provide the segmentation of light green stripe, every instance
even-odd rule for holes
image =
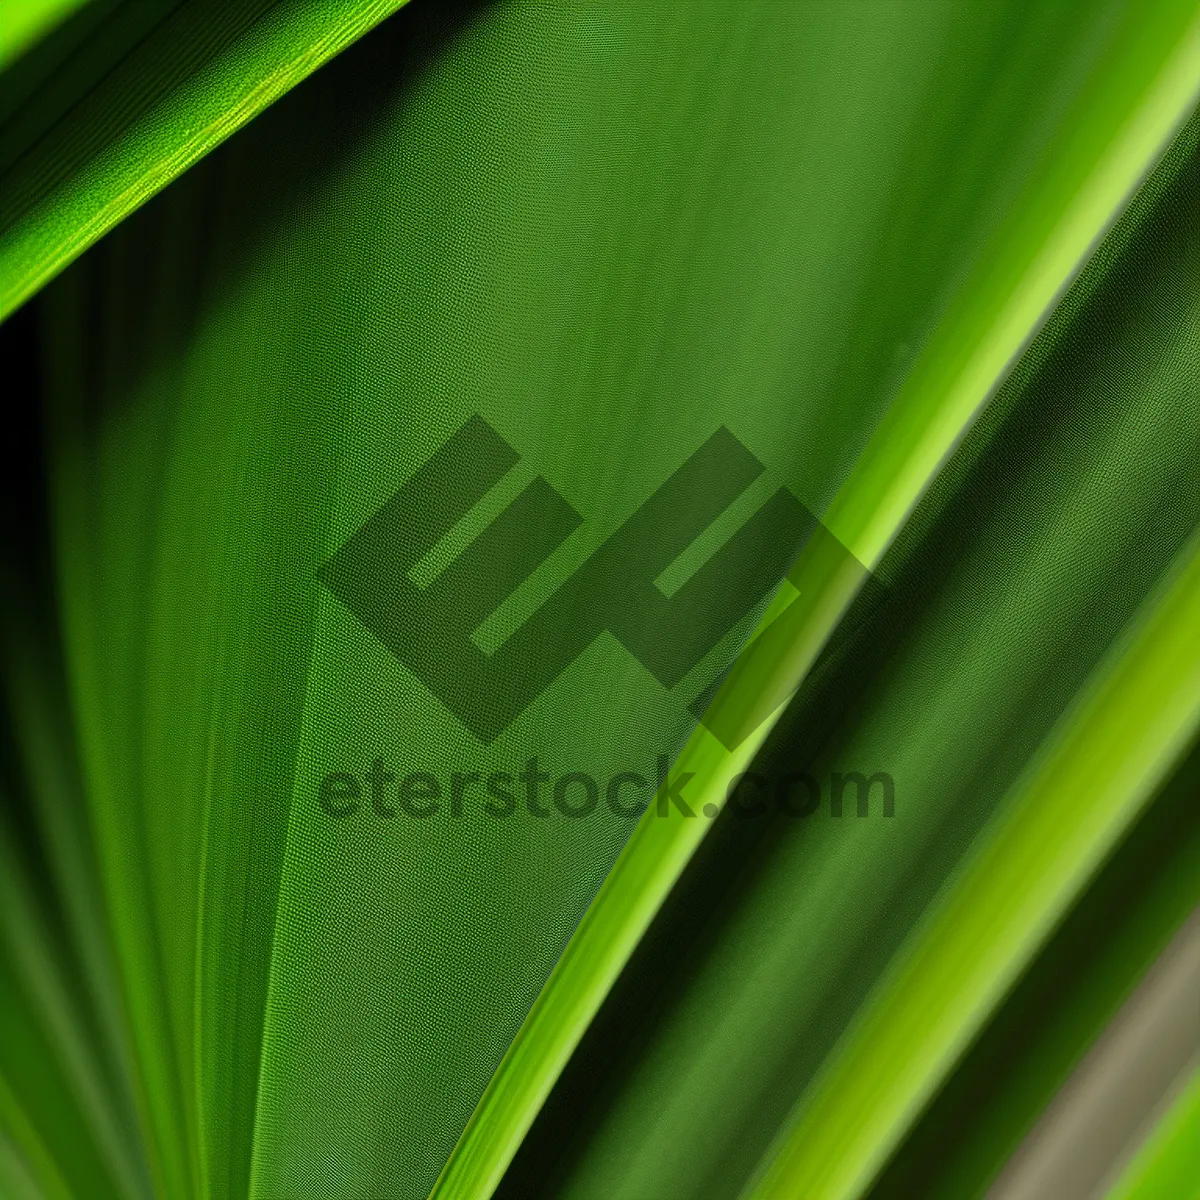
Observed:
[[[814,1200],[859,1196],[962,1050],[1186,746],[1200,718],[1200,536],[1193,536],[1167,579],[1145,605],[1125,637],[1094,674],[1087,689],[1015,787],[1003,819],[947,890],[946,900],[915,935],[822,1075],[790,1119],[752,1195],[758,1200],[801,1195]]]
[[[1069,184],[1065,178],[1051,178],[1046,186],[1058,203],[1045,206],[1057,216],[1050,222],[1038,211],[1016,231],[1017,255],[1027,263],[1019,278],[1009,281],[1001,270],[983,281],[971,304],[940,328],[938,338],[913,371],[825,516],[826,525],[869,569],[876,567],[927,486],[1050,313],[1055,304],[1200,98],[1200,11],[1191,5],[1194,16],[1130,113],[1116,125],[1115,134],[1072,194],[1065,194]],[[1066,175],[1076,147],[1064,149],[1061,174]],[[1079,143],[1086,143],[1090,130],[1079,134]]]

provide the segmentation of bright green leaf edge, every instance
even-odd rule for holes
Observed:
[[[968,299],[932,340],[823,518],[836,539],[812,539],[788,577],[796,588],[788,623],[795,634],[768,677],[745,671],[740,695],[723,698],[750,711],[765,690],[794,692],[865,581],[864,567],[875,568],[932,481],[1191,113],[1200,97],[1200,10],[1192,4],[1149,8],[1116,80],[1092,103],[1052,173],[1011,232],[1006,257],[980,278]],[[431,1200],[480,1200],[491,1195],[574,1049],[671,888],[705,835],[710,822],[651,805],[605,880],[510,1046],[431,1192]],[[693,810],[723,806],[730,781],[749,766],[785,705],[781,705],[742,744],[730,751],[698,725],[670,771],[672,782],[690,774],[687,799]],[[777,620],[780,606],[773,603],[757,632]],[[852,553],[830,553],[831,543]]]
[[[966,1196],[983,1196],[1054,1097],[1200,903],[1200,814],[1194,800],[1200,789],[1200,743],[1131,830],[1014,988],[869,1191],[871,1200],[953,1200]]]
[[[51,30],[84,4],[87,0],[6,0],[3,26],[0,30],[0,68],[17,58]]]
[[[156,70],[163,46],[144,43],[116,68],[106,97],[116,125],[101,146],[82,145],[82,160],[64,181],[45,188],[39,184],[54,160],[65,154],[73,133],[57,128],[31,148],[1,183],[5,189],[28,190],[32,198],[0,233],[0,321],[7,317],[113,227],[302,80],[408,1],[380,0],[348,4],[329,0],[280,0],[183,79],[147,99],[143,94],[144,76]],[[82,127],[96,114],[75,110],[65,119]],[[135,96],[134,115],[123,121],[119,114]],[[172,49],[186,54],[187,45]]]

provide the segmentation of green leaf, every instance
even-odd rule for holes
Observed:
[[[1194,361],[1197,161],[1193,125],[1113,233],[927,495],[877,572],[877,594],[864,596],[772,735],[754,769],[774,781],[803,772],[821,784],[821,806],[806,820],[718,821],[699,862],[684,875],[573,1063],[505,1185],[505,1195],[736,1195],[790,1109],[807,1089],[972,844],[1004,808],[1016,780],[1198,521],[1193,466],[1176,451],[1200,437],[1190,380]],[[894,782],[895,818],[880,819],[878,787],[865,818],[832,817],[833,773],[888,771]],[[927,1162],[915,1188],[930,1186]]]
[[[44,819],[50,887],[69,916],[68,956],[91,954],[78,1008],[123,1051],[104,1060],[105,1086],[134,1096],[118,1120],[163,1195],[486,1196],[504,1173],[631,961],[677,933],[663,905],[696,885],[689,865],[747,766],[894,773],[896,816],[793,824],[764,868],[749,854],[738,902],[694,936],[695,963],[649,978],[668,992],[620,1085],[600,1093],[561,1176],[564,1194],[734,1194],[795,1101],[828,1094],[829,1138],[779,1168],[846,1191],[866,1184],[1169,761],[1189,717],[1166,689],[1129,714],[1109,685],[1186,665],[1153,613],[1134,634],[1165,661],[1111,646],[1197,525],[1177,445],[1194,430],[1195,408],[1174,400],[1187,367],[1189,217],[1160,222],[1192,165],[1196,126],[1189,127],[1040,338],[1031,341],[1196,103],[1200,26],[1194,4],[918,6],[413,5],[293,87],[393,5],[290,3],[119,10],[91,45],[76,17],[16,66],[0,105],[20,116],[1,143],[0,260],[12,307],[81,253],[26,313],[45,369],[46,472],[53,581],[36,592],[60,622],[66,702],[49,719],[20,721],[39,821],[57,812],[52,745],[76,746],[86,838]],[[794,568],[682,673],[653,670],[654,651],[696,632],[615,604],[625,583],[565,588],[714,436],[755,479],[645,590],[685,598],[771,495],[823,517]],[[1062,849],[1064,874],[994,930],[983,912],[933,904],[980,830],[1009,829],[1026,798],[1092,761],[1073,722],[1100,722],[1115,775]],[[28,1082],[14,1085],[0,1171],[72,1185],[74,1129],[107,1144],[78,1094],[36,1109]],[[500,702],[486,689],[422,672],[451,633],[466,660],[500,661],[554,602],[563,642],[524,660],[545,684],[503,728],[461,718]],[[914,1053],[874,1096],[842,1031],[890,969]],[[951,978],[945,1030],[923,1026],[902,965],[937,920],[995,969]],[[512,471],[464,515],[483,478],[424,487],[460,431],[488,428]],[[688,803],[635,823],[605,802],[605,781],[635,775],[651,794],[660,760]],[[986,833],[979,887],[991,904],[1025,834]],[[556,516],[525,538],[496,533],[505,505],[533,498]],[[405,811],[400,779],[438,783],[437,812]],[[420,494],[399,531],[364,534],[399,496]],[[567,816],[564,788],[591,781],[596,802],[584,820]],[[484,784],[508,778],[510,808],[497,816]],[[424,595],[395,635],[397,594]],[[558,528],[569,531],[532,570],[531,553]],[[1038,844],[1027,870],[1052,872],[1050,848]],[[1037,819],[1072,831],[1053,803]]]
[[[155,3],[110,7],[97,30],[85,8],[86,37],[103,50],[81,66],[78,52],[59,57],[55,46],[37,48],[48,69],[35,65],[36,90],[25,100],[30,79],[0,82],[0,107],[8,119],[0,154],[0,320],[10,314],[103,235],[279,97],[401,5],[405,0],[377,0],[349,5],[310,0]],[[75,32],[67,26],[58,35],[77,52]]]

